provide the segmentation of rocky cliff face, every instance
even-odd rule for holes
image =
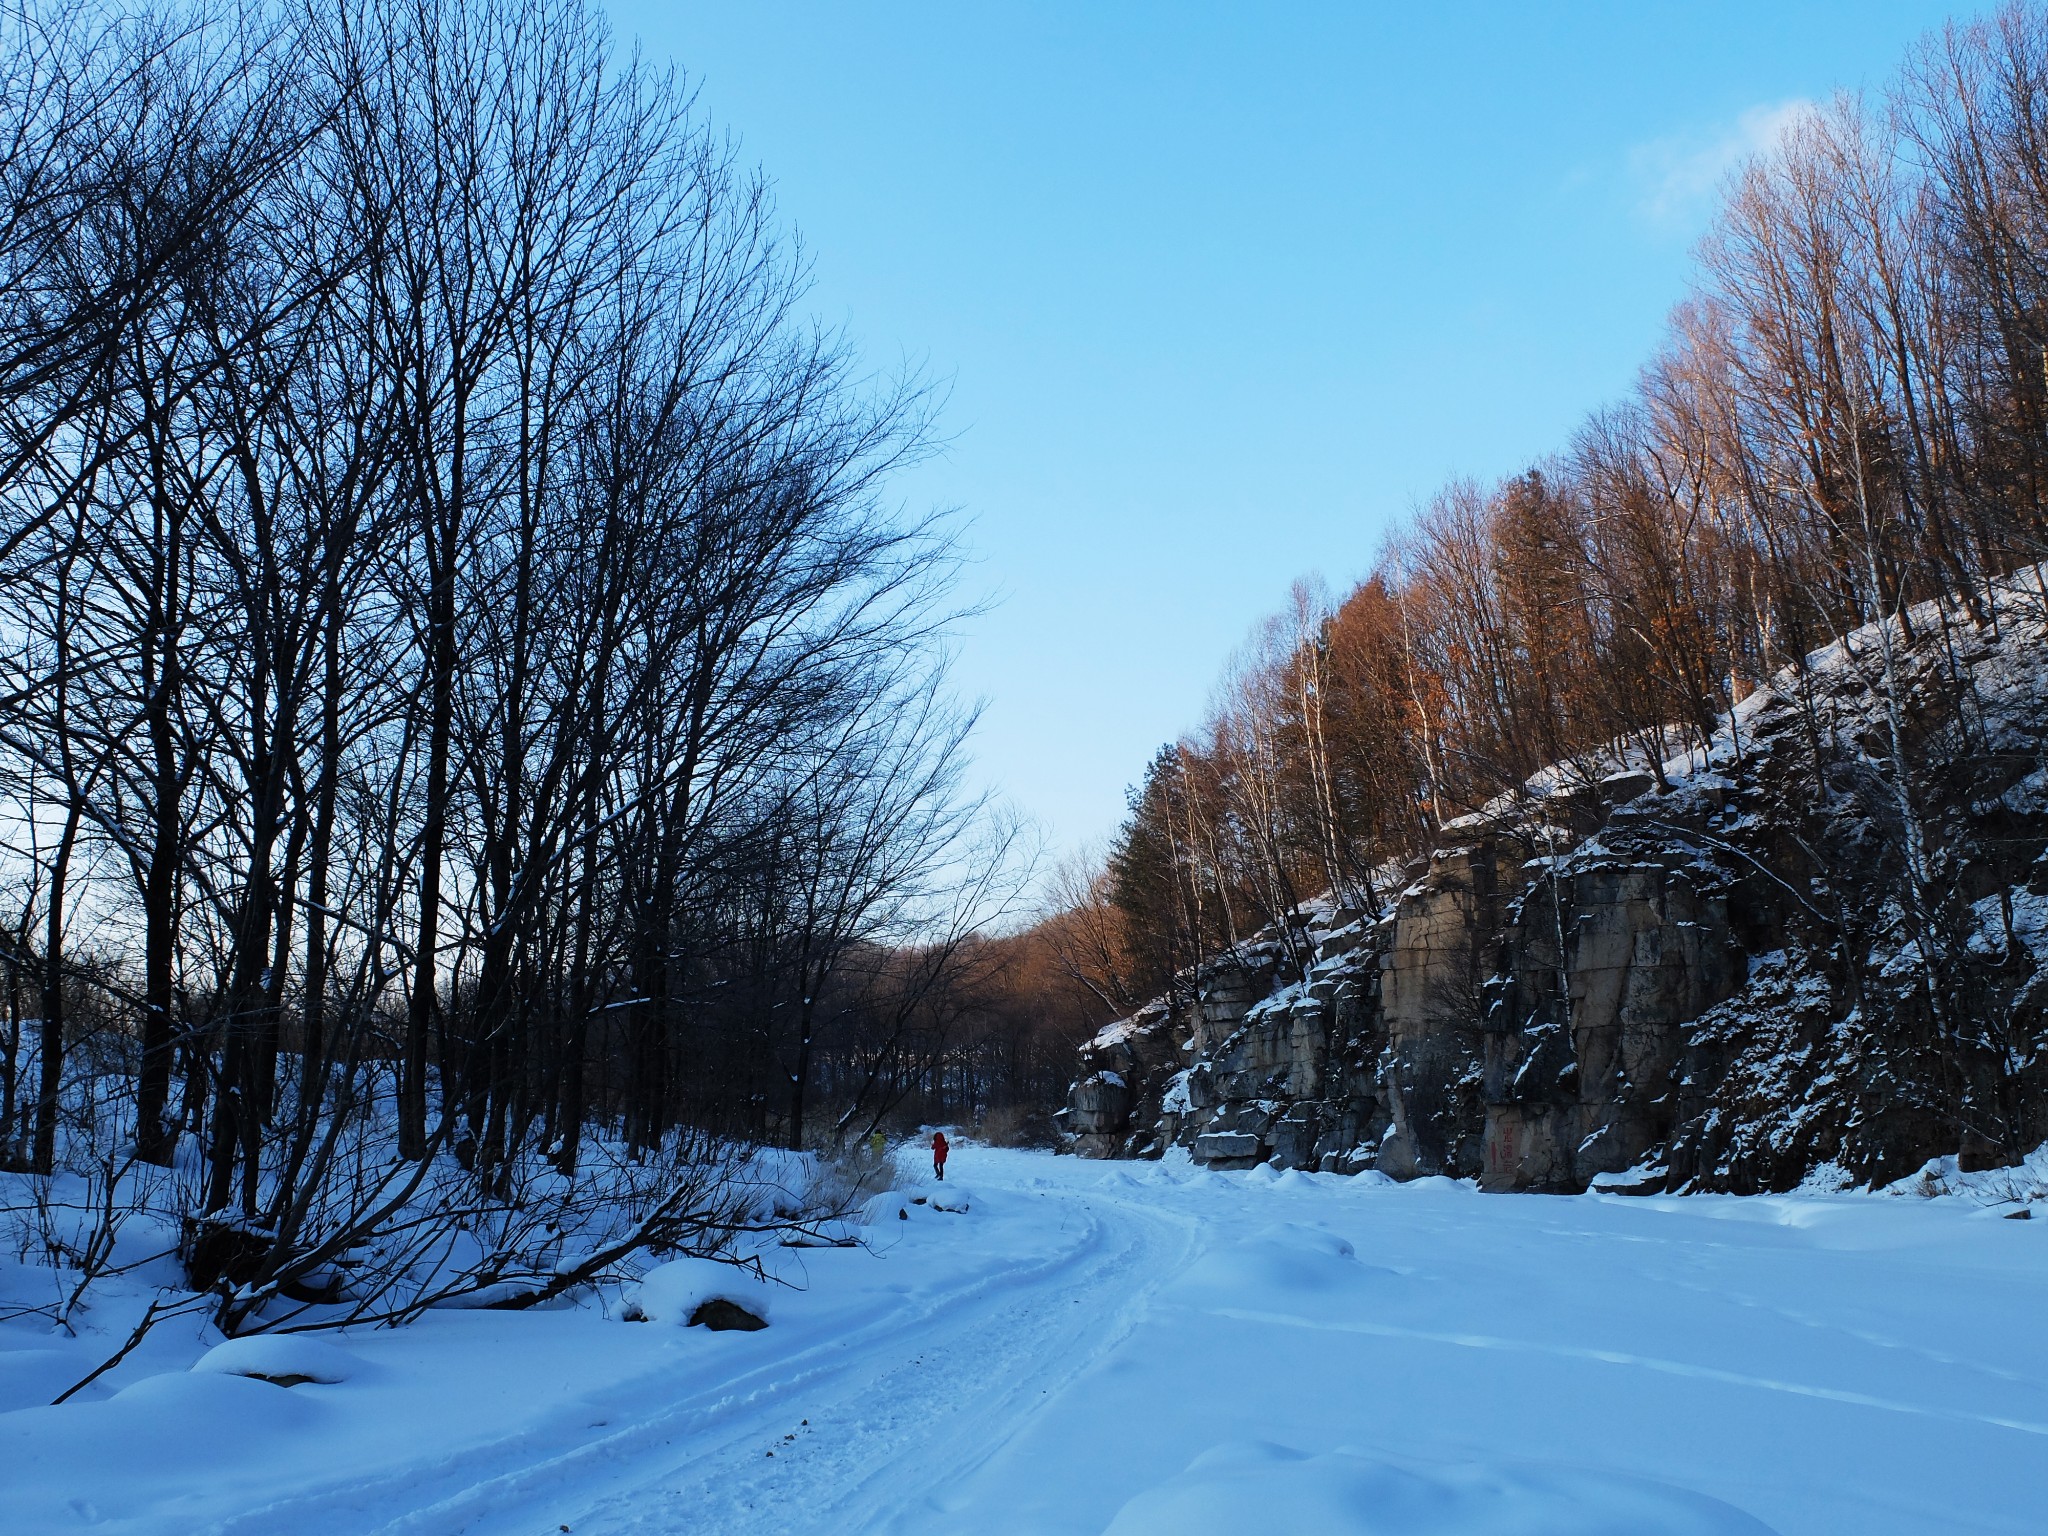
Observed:
[[[1980,1166],[2011,1160],[2048,1136],[2048,649],[2040,596],[2014,583],[1992,595],[1980,616],[1917,609],[1888,671],[1873,630],[1854,636],[1746,698],[1707,749],[1658,766],[1579,765],[1459,823],[1369,911],[1312,906],[1297,914],[1293,943],[1271,933],[1184,976],[1179,1007],[1161,999],[1086,1045],[1063,1121],[1071,1148],[1091,1156],[1153,1156],[1178,1143],[1211,1167],[1278,1166],[1476,1177],[1486,1189],[1576,1191],[1592,1186],[1750,1190],[1894,1178],[1950,1152]]]

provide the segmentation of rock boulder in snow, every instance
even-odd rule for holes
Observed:
[[[706,1326],[718,1331],[734,1328],[752,1329],[766,1326],[771,1316],[772,1287],[745,1268],[707,1258],[691,1256],[670,1260],[645,1273],[632,1300],[645,1320],[677,1326]]]

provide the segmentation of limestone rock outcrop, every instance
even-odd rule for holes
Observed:
[[[1989,618],[1920,613],[1918,638],[1888,682],[1905,706],[1888,712],[1870,636],[1854,636],[1747,698],[1707,747],[1666,762],[1611,752],[1445,828],[1447,842],[1354,907],[1312,902],[1274,930],[1183,975],[1174,991],[1088,1042],[1061,1122],[1070,1149],[1092,1156],[1156,1156],[1178,1144],[1213,1168],[1253,1165],[1467,1177],[1492,1190],[1786,1189],[1808,1178],[1881,1181],[1954,1151],[1984,1164],[2011,1159],[2048,1136],[2048,641],[2039,601],[2010,594]]]

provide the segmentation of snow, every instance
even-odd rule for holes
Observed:
[[[1123,1019],[1105,1026],[1091,1038],[1088,1048],[1094,1051],[1107,1050],[1128,1040],[1142,1032],[1144,1026],[1137,1019]]]
[[[2023,887],[2014,887],[2003,897],[2011,905],[2011,934],[2026,950],[2037,967],[2048,963],[2048,897],[2034,893]],[[2006,950],[2005,925],[2001,895],[1994,892],[1972,904],[1977,930],[1972,934],[1969,947],[1978,954],[2002,958]]]
[[[752,1273],[736,1265],[707,1258],[686,1256],[658,1265],[643,1275],[634,1298],[640,1312],[648,1321],[686,1327],[698,1309],[709,1301],[724,1300],[765,1321],[772,1320],[774,1288]]]
[[[1372,1279],[1384,1273],[1359,1264],[1353,1243],[1326,1229],[1282,1222],[1266,1228],[1244,1241],[1225,1244],[1203,1255],[1172,1283],[1172,1294],[1233,1300],[1247,1295],[1268,1298],[1343,1293],[1362,1303],[1370,1300]]]
[[[873,1195],[863,1204],[860,1216],[861,1225],[871,1227],[885,1222],[909,1219],[913,1203],[917,1197],[909,1190],[893,1189]]]
[[[1535,1536],[1768,1536],[1766,1527],[1726,1505],[1676,1490],[1593,1474],[1562,1474],[1478,1465],[1406,1465],[1352,1452],[1309,1455],[1265,1442],[1206,1451],[1180,1477],[1125,1504],[1103,1536],[1240,1536],[1253,1531],[1313,1532],[1321,1536],[1484,1536],[1525,1532]]]
[[[1252,1024],[1269,1016],[1289,1010],[1306,994],[1307,983],[1302,980],[1283,986],[1252,1005],[1245,1014],[1242,1023]]]
[[[50,1274],[0,1255],[0,1482],[11,1534],[386,1536],[825,1532],[1079,1536],[1281,1531],[1412,1536],[1884,1532],[1888,1536],[2036,1531],[2048,1449],[2048,1220],[2001,1219],[2048,1196],[2048,1154],[1994,1177],[1936,1164],[1889,1196],[1813,1190],[1782,1197],[1488,1196],[1451,1181],[1195,1169],[1186,1159],[1114,1165],[960,1145],[951,1160],[966,1185],[905,1184],[878,1201],[862,1247],[761,1248],[772,1285],[706,1260],[651,1270],[637,1296],[674,1288],[674,1309],[712,1283],[773,1293],[774,1326],[750,1333],[637,1324],[630,1286],[526,1311],[433,1311],[404,1327],[220,1342],[195,1315],[163,1323],[133,1355],[61,1407],[42,1406],[120,1346],[160,1281],[116,1278],[66,1333],[6,1305],[51,1292]],[[245,1372],[314,1378],[287,1390]]]
[[[1883,1188],[1883,1195],[1929,1197],[1948,1195],[1966,1198],[1989,1208],[2003,1208],[2002,1213],[2010,1215],[2025,1211],[2032,1216],[2034,1203],[2048,1201],[2048,1144],[2027,1155],[2017,1167],[1962,1171],[1959,1158],[1953,1155],[1932,1159],[1914,1174]],[[2048,1208],[2038,1213],[2048,1217]]]
[[[1694,735],[1689,726],[1670,724],[1648,733],[1626,735],[1540,768],[1522,783],[1484,803],[1478,810],[1444,821],[1439,834],[1448,838],[1514,821],[1550,801],[1590,790],[1620,791],[1623,799],[1637,792],[1636,780],[1650,773],[1652,756],[1644,740],[1683,740]],[[1732,746],[1716,738],[1716,744],[1703,752],[1697,745],[1668,760],[1656,756],[1666,779],[1686,779],[1711,762],[1732,760]],[[1743,705],[1737,705],[1738,718],[1744,715]]]
[[[294,1380],[327,1385],[343,1383],[358,1373],[360,1359],[335,1345],[304,1335],[281,1334],[245,1336],[228,1340],[207,1351],[190,1369],[195,1373],[251,1377],[278,1383]]]
[[[1189,1085],[1192,1074],[1191,1069],[1183,1069],[1173,1075],[1162,1094],[1161,1103],[1161,1113],[1188,1113],[1192,1107]]]

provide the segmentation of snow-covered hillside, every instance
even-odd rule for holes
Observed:
[[[69,1340],[22,1321],[1,1324],[0,1496],[10,1534],[75,1531],[363,1536],[367,1533],[1031,1533],[1544,1533],[1561,1536],[1778,1531],[1783,1536],[2037,1531],[2048,1458],[2048,1220],[2013,1220],[1985,1191],[1877,1196],[1483,1198],[1466,1182],[1197,1169],[1182,1158],[1123,1165],[963,1147],[948,1180],[868,1202],[868,1249],[784,1249],[767,1329],[720,1332],[677,1326],[698,1275],[671,1276],[650,1308],[622,1292],[533,1313],[438,1311],[402,1329],[228,1345],[165,1325],[125,1364],[61,1408],[40,1407],[131,1326],[116,1286]],[[7,1286],[48,1283],[48,1271],[6,1270]],[[2033,1190],[2048,1167],[1995,1176]]]
[[[1545,771],[1478,812],[1445,823],[1435,849],[1382,870],[1372,890],[1302,903],[1281,922],[1179,974],[1171,990],[1086,1043],[1062,1122],[1074,1150],[1101,1157],[1148,1157],[1179,1144],[1204,1164],[1477,1177],[1487,1189],[1574,1192],[1622,1179],[1638,1190],[1785,1191],[1816,1177],[1882,1186],[1947,1153],[1974,1167],[2008,1166],[2048,1136],[2048,602],[2046,567],[1997,584],[1972,612],[1923,603],[1905,625],[1866,626],[1747,695],[1704,747],[1660,763],[1622,742]]]

